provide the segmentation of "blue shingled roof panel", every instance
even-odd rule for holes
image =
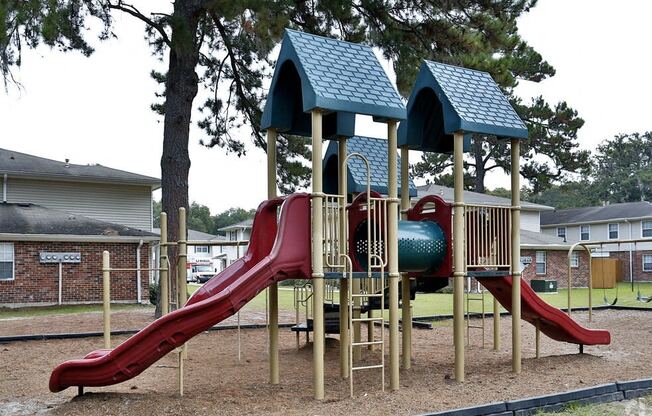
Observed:
[[[387,140],[377,138],[354,136],[347,139],[347,154],[359,153],[367,159],[370,165],[370,179],[371,189],[382,194],[388,194],[387,180],[388,176],[387,153]],[[333,194],[337,193],[337,167],[338,145],[337,141],[330,141],[323,163],[324,169],[324,192]],[[360,158],[350,157],[348,163],[348,174],[347,187],[348,191],[357,193],[366,191],[367,176],[366,165]],[[410,177],[409,187],[410,196],[416,196],[418,190]],[[397,168],[400,172],[401,161],[400,156],[397,156]],[[396,178],[400,196],[401,190],[400,178]]]
[[[425,61],[426,65],[456,113],[460,120],[460,130],[471,133],[492,134],[503,136],[519,138],[527,138],[527,128],[489,73],[430,61]],[[446,131],[450,134],[454,131]]]
[[[318,108],[328,111],[353,113],[371,115],[377,120],[403,120],[406,116],[405,106],[374,53],[372,47],[287,29],[283,40],[262,119],[262,128],[292,129],[282,115],[276,115],[277,112],[292,112],[291,103],[300,100],[302,110],[306,112]],[[293,88],[288,88],[287,74],[283,73],[287,60],[293,64],[300,82],[292,84]],[[272,112],[272,107],[286,107],[276,109]]]

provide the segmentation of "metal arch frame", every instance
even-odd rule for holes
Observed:
[[[610,244],[629,244],[649,241],[649,238],[637,238],[633,239],[604,240],[588,241],[581,241],[573,244],[568,251],[568,290],[567,313],[570,317],[572,312],[572,268],[571,266],[572,254],[577,247],[581,247],[589,253],[589,278],[588,282],[589,296],[589,322],[592,322],[593,303],[592,305],[592,294],[593,290],[592,285],[592,260],[590,246],[596,246]]]

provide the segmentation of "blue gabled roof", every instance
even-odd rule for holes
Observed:
[[[387,140],[377,138],[354,136],[347,139],[347,154],[360,153],[367,159],[370,165],[370,179],[371,189],[382,194],[388,194],[387,180],[388,176],[387,151]],[[338,142],[333,140],[329,144],[323,162],[323,187],[325,193],[337,194],[338,189]],[[350,157],[348,163],[348,170],[347,189],[349,193],[357,193],[366,192],[367,174],[365,163],[358,157]],[[409,192],[411,197],[417,197],[417,189],[410,177]],[[400,174],[397,180],[399,196],[401,193]],[[397,155],[397,168],[400,173],[401,159]]]
[[[473,133],[502,137],[524,139],[528,137],[527,128],[489,73],[425,60],[422,65],[414,88],[408,102],[408,119],[401,124],[399,131],[399,146],[405,145],[414,150],[445,152],[452,150],[451,135],[456,132]]]
[[[353,114],[364,114],[373,116],[377,120],[403,120],[406,116],[406,109],[401,99],[371,48],[368,46],[286,29],[262,118],[261,128],[274,128],[294,134],[308,135],[306,129],[306,121],[309,121],[309,114],[300,115],[316,108],[337,113],[336,118],[345,118],[349,120]],[[344,135],[352,136],[351,123],[347,122],[346,131]]]

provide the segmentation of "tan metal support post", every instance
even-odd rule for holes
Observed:
[[[183,355],[180,351],[178,357],[178,385],[180,397],[184,395],[184,362]]]
[[[278,340],[279,336],[278,327],[278,283],[273,283],[269,288],[269,349],[270,371],[270,384],[279,384],[279,357]],[[276,186],[276,150],[277,132],[273,129],[268,129],[267,134],[267,197],[270,199],[277,197]]]
[[[500,304],[494,296],[493,301],[493,326],[494,324],[493,331],[493,349],[497,351],[500,349]]]
[[[340,304],[339,316],[340,322],[340,365],[341,377],[347,378],[349,373],[349,357],[348,352],[350,332],[348,326],[349,316],[348,318],[349,309],[347,304],[348,298],[349,283],[348,279],[342,278],[340,281],[340,290],[339,294]],[[347,154],[347,145],[345,137],[340,137],[338,149],[338,164],[339,174],[338,193],[344,197],[341,201],[342,205],[342,215],[340,219],[340,254],[348,254],[347,240],[346,237],[348,231],[345,208],[347,203],[347,167],[345,161]]]
[[[520,259],[520,143],[518,139],[511,139],[511,183],[512,215],[511,232],[512,250],[511,263],[512,285],[512,371],[517,374],[521,372],[521,282]]]
[[[540,320],[537,319],[535,322],[535,331],[536,329],[535,336],[535,340],[536,358],[540,358]]]
[[[323,254],[322,193],[322,114],[318,108],[312,111],[312,189],[313,193],[312,204],[312,263],[313,271],[312,275],[313,281],[313,357],[314,397],[318,400],[324,399],[324,345],[325,341],[324,324],[324,283]]]
[[[161,313],[163,315],[169,313],[169,282],[168,249],[167,245],[168,239],[168,232],[167,215],[165,212],[161,212],[160,217],[160,233],[159,256],[159,265],[160,269],[159,274]]]
[[[593,287],[592,289],[593,284],[592,267],[591,250],[584,246],[582,247],[587,251],[588,255],[588,265],[589,269],[588,284],[588,291],[589,313],[589,322],[592,322],[593,308]]]
[[[178,298],[177,309],[183,308],[187,300],[187,225],[186,220],[187,216],[185,207],[180,207],[178,215],[178,244],[177,257],[178,261],[177,284]],[[187,344],[184,344],[181,349],[180,353],[183,359],[187,358]],[[182,368],[180,367],[180,372]]]
[[[454,217],[453,240],[454,276],[453,280],[454,300],[453,311],[454,331],[455,369],[455,379],[459,382],[463,382],[465,377],[464,364],[464,307],[465,247],[465,230],[463,188],[463,133],[454,133]]]
[[[399,350],[398,283],[399,279],[398,258],[398,217],[397,166],[397,122],[391,119],[388,123],[388,193],[389,200],[388,203],[387,240],[387,248],[389,280],[389,316],[390,338],[390,389],[394,391],[399,390],[399,365],[400,357]]]
[[[411,369],[412,345],[412,321],[410,291],[410,280],[406,272],[402,276],[402,291],[401,295],[402,301],[402,319],[402,365],[404,369]],[[402,219],[407,219],[407,211],[410,207],[409,176],[409,149],[405,146],[401,148],[401,203]]]
[[[105,349],[111,349],[111,335],[110,330],[111,326],[110,305],[110,253],[107,251],[103,251],[102,259],[103,291],[103,324],[104,346]]]

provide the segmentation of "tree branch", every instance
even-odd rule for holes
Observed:
[[[138,10],[135,6],[128,4],[124,3],[120,0],[116,3],[108,2],[108,8],[118,10],[126,13],[144,22],[148,25],[157,30],[161,36],[165,44],[169,47],[171,47],[171,41],[167,34],[163,25],[154,21],[146,16]]]
[[[209,14],[214,22],[219,32],[227,52],[230,61],[233,74],[233,78],[236,86],[237,95],[243,100],[245,105],[243,107],[251,125],[255,133],[256,140],[261,147],[264,147],[264,143],[260,139],[260,131],[254,122],[254,118],[251,112],[252,106],[245,92],[244,84],[240,76],[238,65],[231,42],[224,26],[217,15],[214,11],[209,11]]]

